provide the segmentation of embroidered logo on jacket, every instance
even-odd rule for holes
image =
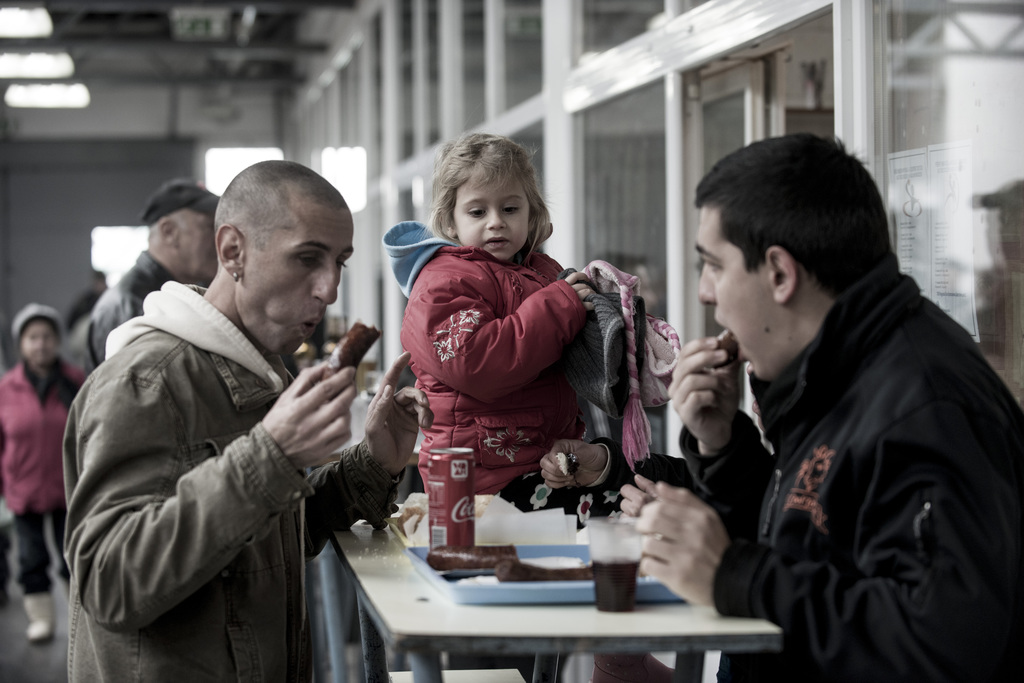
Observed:
[[[814,526],[823,534],[828,535],[829,531],[825,524],[828,517],[824,512],[818,496],[817,490],[827,476],[835,450],[823,444],[815,449],[811,458],[805,460],[801,465],[796,481],[797,486],[790,491],[786,498],[783,510],[801,510],[809,512]]]
[[[532,443],[530,439],[524,435],[523,431],[515,428],[508,428],[506,429],[499,429],[493,436],[489,431],[487,438],[483,440],[484,445],[498,455],[508,458],[510,462],[515,462],[515,457],[521,446],[528,445]]]
[[[445,326],[435,332],[436,340],[433,344],[442,363],[454,357],[457,350],[464,343],[465,339],[475,328],[479,323],[481,314],[474,310],[464,310],[450,316]]]

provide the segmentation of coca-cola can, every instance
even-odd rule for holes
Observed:
[[[428,469],[429,528],[430,544],[432,548],[440,545],[475,546],[475,520],[474,507],[475,493],[473,448],[444,448],[430,450]]]

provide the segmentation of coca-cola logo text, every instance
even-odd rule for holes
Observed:
[[[468,521],[474,519],[474,498],[471,496],[466,496],[459,500],[452,508],[451,517],[452,521],[456,523],[463,523]]]
[[[469,474],[469,462],[466,460],[451,460],[451,478],[454,480],[463,480],[467,478]]]

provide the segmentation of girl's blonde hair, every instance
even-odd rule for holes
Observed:
[[[485,184],[496,182],[518,181],[521,185],[529,206],[529,227],[526,253],[532,252],[549,234],[550,217],[531,160],[532,154],[519,144],[504,136],[480,133],[469,133],[445,144],[439,150],[435,165],[433,181],[433,204],[429,222],[431,231],[435,236],[449,240],[454,238],[448,233],[454,226],[454,214],[458,188],[475,176],[478,182]]]

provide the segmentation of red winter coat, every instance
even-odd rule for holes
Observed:
[[[19,515],[29,512],[42,513],[66,509],[63,473],[62,443],[68,416],[68,409],[57,396],[57,385],[51,386],[42,404],[35,389],[26,375],[24,363],[20,363],[0,378],[0,491],[11,511]],[[84,373],[77,367],[60,361],[61,372],[78,388],[85,381]]]
[[[469,447],[476,453],[476,493],[494,493],[519,476],[539,469],[539,461],[558,438],[582,438],[584,425],[580,417],[576,394],[557,365],[564,348],[584,326],[587,312],[571,286],[557,278],[562,269],[556,261],[541,253],[532,253],[522,265],[501,261],[482,250],[469,247],[444,247],[419,271],[406,309],[401,334],[402,346],[412,354],[411,367],[418,380],[416,385],[427,393],[435,419],[420,449],[419,468],[425,482],[430,448]]]

